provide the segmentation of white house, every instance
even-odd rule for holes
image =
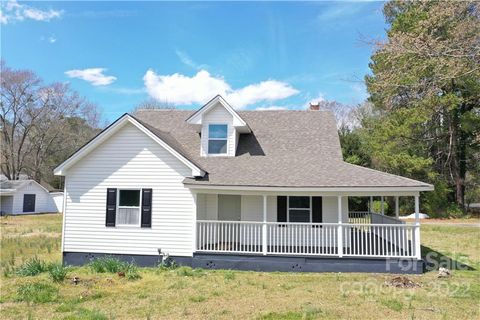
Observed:
[[[96,256],[113,255],[145,265],[157,264],[162,255],[167,254],[178,263],[197,267],[266,270],[408,272],[421,272],[423,264],[420,249],[420,226],[418,218],[414,224],[407,224],[395,218],[369,212],[349,213],[348,196],[395,197],[398,211],[398,197],[413,197],[418,214],[420,192],[434,190],[430,184],[346,163],[343,159],[333,114],[328,111],[236,111],[219,95],[195,112],[180,110],[142,110],[133,115],[125,114],[54,170],[55,174],[65,176],[65,206],[62,245],[65,264],[81,264]],[[405,260],[410,267],[405,269]]]
[[[28,214],[55,212],[61,212],[63,205],[63,192],[54,192],[50,193],[45,187],[33,180],[4,180],[0,182],[0,211],[2,215],[7,214],[11,215]]]

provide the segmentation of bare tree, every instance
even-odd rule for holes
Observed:
[[[78,117],[85,119],[92,127],[96,127],[98,120],[98,113],[95,106],[88,103],[65,84],[56,83],[49,85],[44,85],[39,77],[29,70],[15,70],[8,68],[3,61],[0,68],[1,87],[0,114],[1,136],[1,172],[9,179],[15,180],[19,178],[21,173],[26,173],[39,181],[46,172],[50,171],[55,164],[47,164],[49,160],[66,149],[73,149],[66,139],[70,130],[71,118]]]
[[[133,110],[133,114],[134,113],[140,110],[146,110],[165,109],[176,109],[175,105],[166,100],[164,101],[160,101],[153,99],[149,99],[139,103]]]
[[[334,115],[336,120],[338,130],[343,127],[352,129],[359,126],[359,123],[356,111],[358,110],[358,106],[354,106],[340,103],[340,102],[333,100],[332,101],[326,100],[322,100],[318,102],[319,110],[327,110],[331,111]]]

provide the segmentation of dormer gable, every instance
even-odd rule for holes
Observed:
[[[186,121],[187,123],[197,125],[201,134],[200,152],[201,156],[222,156],[231,157],[235,156],[238,143],[239,135],[243,133],[250,133],[251,131],[248,125],[228,103],[219,94],[211,100],[192,115]]]

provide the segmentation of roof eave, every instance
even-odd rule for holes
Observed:
[[[185,121],[190,124],[197,125],[201,124],[202,120],[202,115],[210,110],[214,106],[219,103],[233,116],[233,126],[241,133],[251,133],[251,129],[248,125],[243,119],[234,109],[221,95],[217,95],[200,108],[186,119]]]
[[[182,155],[143,125],[132,116],[127,113],[123,115],[109,126],[103,130],[96,136],[78,150],[70,157],[54,169],[54,175],[66,175],[68,169],[74,164],[99,145],[105,141],[128,122],[132,123],[132,124],[158,143],[178,159],[192,170],[192,177],[202,177],[206,174],[204,170]]]
[[[194,189],[237,190],[247,191],[265,191],[296,192],[364,192],[375,192],[379,193],[388,192],[414,192],[433,191],[434,189],[432,185],[407,186],[277,186],[255,185],[227,185],[198,183],[187,181],[182,182],[187,188]]]

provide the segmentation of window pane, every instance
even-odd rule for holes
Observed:
[[[290,215],[289,220],[291,222],[310,222],[310,212],[309,210],[299,209],[301,210],[292,209],[288,211]]]
[[[292,196],[290,197],[289,198],[289,208],[310,208],[310,199],[309,197],[299,196]]]
[[[209,140],[208,145],[208,153],[211,154],[223,154],[227,153],[227,140]]]
[[[209,138],[227,138],[227,130],[228,126],[226,125],[209,125]]]
[[[140,206],[140,191],[138,190],[120,190],[119,199],[119,206]]]
[[[117,224],[122,225],[139,225],[140,209],[138,208],[118,208],[117,219],[116,217],[117,223]]]

